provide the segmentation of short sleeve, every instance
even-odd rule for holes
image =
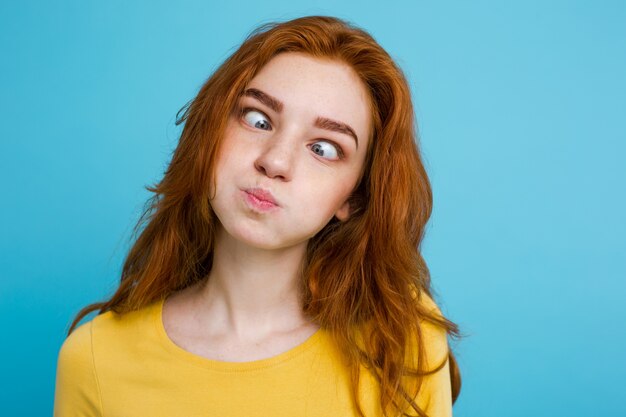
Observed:
[[[97,377],[94,366],[91,331],[93,330],[91,321],[76,328],[67,338],[62,345],[58,355],[54,404],[54,417],[89,417],[102,416],[102,410]]]

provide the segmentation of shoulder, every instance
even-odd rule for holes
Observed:
[[[64,341],[60,349],[58,359],[59,364],[65,365],[64,369],[68,367],[74,368],[81,367],[79,368],[87,369],[91,367],[92,361],[92,320],[77,327]]]
[[[55,388],[54,415],[59,416],[84,415],[93,416],[100,415],[101,406],[98,379],[94,365],[92,335],[92,320],[79,326],[67,337],[60,349],[57,362],[56,384]]]
[[[426,355],[426,361],[429,368],[438,367],[447,359],[449,351],[447,332],[446,328],[442,326],[425,319],[420,319],[421,338]],[[418,301],[426,310],[434,316],[440,318],[444,317],[439,307],[433,299],[427,293],[421,293]]]
[[[110,389],[112,381],[118,381],[120,376],[126,372],[132,364],[138,364],[143,356],[142,343],[151,338],[154,331],[154,319],[158,302],[131,312],[120,314],[110,311],[101,314],[75,328],[62,344],[58,355],[54,411],[56,416],[96,416],[101,415],[102,390]]]
[[[446,328],[426,319],[420,319],[420,337],[424,351],[425,370],[432,371],[424,376],[420,390],[420,394],[418,398],[418,405],[430,416],[452,416],[451,387],[449,360],[449,348]],[[444,318],[440,308],[428,294],[422,292],[418,300],[427,311],[438,318]],[[411,349],[412,353],[416,353],[416,349]]]
[[[59,352],[59,365],[64,365],[64,369],[82,370],[86,373],[86,369],[94,369],[98,360],[102,357],[98,354],[113,349],[118,345],[125,343],[130,339],[140,338],[150,327],[155,305],[151,305],[138,310],[123,314],[118,314],[112,311],[103,312],[77,327],[73,331],[64,341]]]

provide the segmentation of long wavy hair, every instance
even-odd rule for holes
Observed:
[[[195,97],[178,112],[176,124],[184,123],[179,143],[161,181],[146,188],[153,193],[134,229],[132,246],[124,262],[119,288],[107,301],[90,304],[79,312],[68,330],[68,336],[84,316],[93,311],[123,313],[139,309],[206,278],[211,268],[217,219],[210,205],[210,184],[214,184],[216,161],[228,118],[248,83],[271,58],[282,52],[299,52],[348,64],[362,80],[368,91],[372,112],[373,138],[370,142],[363,174],[350,198],[351,217],[343,223],[334,218],[309,242],[302,269],[302,306],[307,317],[329,331],[346,360],[351,375],[353,400],[359,413],[364,416],[357,392],[362,366],[372,371],[380,386],[380,404],[386,415],[392,406],[395,413],[402,413],[409,407],[422,416],[426,415],[415,400],[423,378],[449,364],[453,403],[460,392],[460,374],[452,351],[436,366],[426,370],[423,324],[429,322],[444,329],[448,336],[459,337],[458,326],[419,301],[424,293],[431,297],[430,273],[419,249],[432,208],[432,190],[418,150],[416,127],[409,86],[402,71],[384,49],[366,32],[341,19],[325,16],[307,16],[284,22],[264,24],[251,32],[242,44],[208,79]],[[417,346],[417,355],[409,355],[411,346]],[[413,384],[405,383],[407,377],[413,378]]]

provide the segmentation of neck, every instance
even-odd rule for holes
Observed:
[[[248,338],[270,333],[289,331],[309,323],[303,315],[300,294],[300,270],[306,249],[306,241],[300,245],[276,250],[254,248],[234,239],[221,229],[216,236],[212,267],[207,280],[200,288],[198,295],[199,308],[207,319],[206,325],[216,332]]]

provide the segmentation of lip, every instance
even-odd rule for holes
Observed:
[[[259,211],[265,212],[266,211],[270,211],[279,207],[279,205],[274,198],[270,191],[259,188],[251,188],[243,190],[244,196],[248,204],[253,208]]]

